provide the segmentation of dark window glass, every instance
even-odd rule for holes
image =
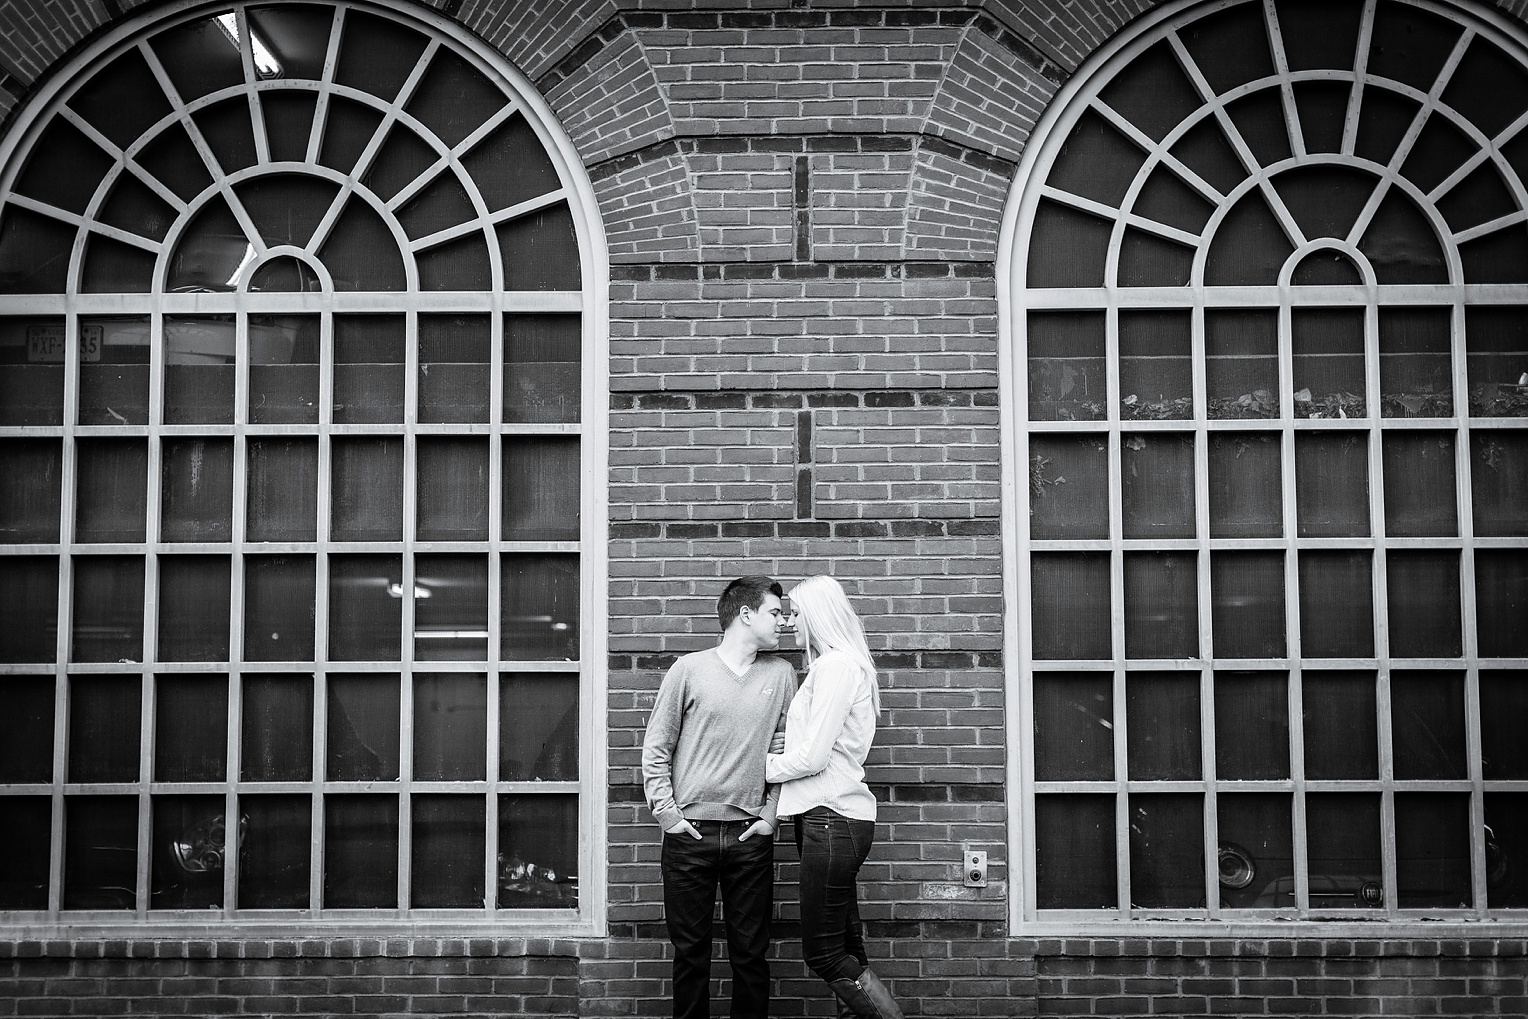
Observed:
[[[1470,469],[1474,534],[1478,537],[1528,537],[1528,432],[1501,430],[1473,430],[1470,434]],[[1453,511],[1453,501],[1448,499],[1448,510]]]
[[[1210,419],[1275,418],[1279,415],[1279,376],[1277,311],[1269,310],[1206,310],[1205,315],[1206,341],[1206,378],[1208,415]]]
[[[1094,287],[1103,285],[1111,225],[1110,221],[1068,207],[1047,199],[1041,199],[1035,212],[1027,265],[1027,284],[1033,288],[1060,287]]]
[[[50,556],[15,556],[0,558],[0,604],[6,607],[6,622],[0,629],[0,663],[44,663],[57,661],[57,628],[59,585],[59,566],[57,558]]]
[[[339,84],[352,86],[384,100],[393,100],[425,49],[426,38],[392,21],[353,11],[346,14],[339,63],[334,77]]]
[[[244,656],[247,661],[311,661],[315,651],[315,560],[313,555],[250,556],[245,556]]]
[[[1125,312],[1120,313],[1119,322],[1121,417],[1125,419],[1188,419],[1193,416],[1190,335],[1190,317],[1187,311],[1157,312]]]
[[[579,560],[577,555],[565,554],[530,555],[506,554],[501,558],[501,657],[506,660],[578,660],[580,643],[579,632]]]
[[[61,500],[61,442],[57,439],[12,439],[0,443],[0,543],[54,543],[59,540]]]
[[[489,444],[484,438],[422,437],[418,440],[417,537],[422,540],[486,540],[488,536]]]
[[[1180,33],[1180,37],[1196,65],[1218,95],[1238,86],[1274,73],[1262,11],[1254,5],[1237,5],[1192,21]]]
[[[1205,283],[1210,286],[1235,286],[1239,285],[1272,286],[1278,282],[1280,270],[1295,249],[1260,191],[1253,189],[1238,200],[1224,217],[1212,241],[1205,265]]]
[[[421,554],[416,557],[414,657],[421,661],[465,660],[482,662],[488,655],[488,559],[486,555]]]
[[[504,290],[510,291],[577,290],[582,285],[578,240],[571,211],[566,203],[559,203],[497,225],[496,231],[504,269]]]
[[[80,331],[82,344],[97,343],[98,360],[83,359],[80,367],[78,420],[80,424],[97,425],[147,424],[148,420],[150,325],[148,318],[124,317],[102,318],[81,318]]]
[[[241,822],[245,822],[238,848],[239,860],[236,900],[239,909],[307,909],[310,904],[311,851],[313,838],[311,801],[307,795],[245,795],[240,797]]]
[[[1384,494],[1385,534],[1392,536],[1415,537],[1452,536],[1458,534],[1457,502],[1455,496],[1455,453],[1453,432],[1406,431],[1384,432],[1382,455]]]
[[[0,854],[0,909],[8,911],[41,911],[48,908],[52,809],[50,796],[17,796],[0,797],[0,824],[8,834]]]
[[[1294,855],[1290,797],[1286,794],[1217,794],[1219,900],[1225,908],[1291,908],[1295,903]]]
[[[1121,440],[1121,470],[1123,514],[1123,535],[1125,539],[1190,538],[1195,537],[1195,489],[1194,436],[1185,434],[1153,432],[1122,435]]]
[[[1061,672],[1033,674],[1035,777],[1041,781],[1107,780],[1114,778],[1112,676],[1101,674]]]
[[[222,89],[242,84],[244,80],[240,51],[222,25],[214,17],[180,24],[153,37],[151,45],[182,101],[188,102]]]
[[[1523,375],[1528,374],[1528,309],[1513,307],[1466,307],[1465,331],[1469,385],[1469,414],[1479,417],[1528,416],[1528,389],[1521,384]]]
[[[235,194],[267,246],[290,245],[306,248],[312,240],[316,229],[334,202],[340,186],[329,181],[305,175],[279,174],[252,179],[235,186]]]
[[[69,680],[68,756],[67,781],[73,783],[138,782],[140,767],[140,722],[142,710],[141,677],[135,676],[72,676]]]
[[[421,315],[419,319],[419,376],[418,401],[420,422],[487,422],[490,381],[491,323],[487,315]]]
[[[0,318],[0,426],[29,425],[56,425],[63,422],[63,376],[66,341],[63,321],[51,319]]]
[[[158,782],[211,782],[223,780],[226,774],[227,742],[228,680],[224,676],[163,675],[156,677],[155,735],[153,777]]]
[[[485,876],[483,864],[486,835],[486,803],[482,795],[414,795],[411,801],[412,827],[412,853],[410,905],[417,908],[481,908],[485,900]]]
[[[258,32],[265,45],[280,68],[279,77],[318,79],[322,73],[333,16],[331,9],[323,6],[302,4],[250,7],[246,12],[252,28]]]
[[[578,869],[579,850],[576,795],[522,795],[506,794],[499,797],[499,834],[498,903],[501,908],[576,908],[578,901]]]
[[[1528,780],[1528,741],[1521,738],[1521,720],[1528,717],[1528,670],[1482,670],[1480,674],[1480,715],[1483,773],[1485,780]]]
[[[1100,420],[1105,417],[1106,377],[1104,312],[1030,312],[1028,318],[1029,416],[1031,420]]]
[[[1205,906],[1205,874],[1202,795],[1196,794],[1131,794],[1130,799],[1130,866],[1132,906],[1136,908],[1192,908]]]
[[[396,541],[402,539],[403,465],[403,440],[399,438],[355,438],[334,438],[331,449],[333,468],[330,538],[337,541]]]
[[[159,626],[158,661],[227,661],[229,657],[230,599],[230,561],[228,556],[160,556],[159,561]]]
[[[70,100],[69,105],[94,127],[120,148],[126,148],[149,128],[171,112],[168,102],[145,58],[138,49],[131,49],[86,81]],[[134,102],[123,103],[123,96],[133,96]]]
[[[331,794],[325,797],[323,905],[330,909],[361,908],[395,909],[398,905],[399,810],[397,797],[391,795]]]
[[[1310,904],[1313,909],[1356,909],[1381,907],[1394,892],[1384,889],[1381,859],[1380,793],[1309,793],[1306,798],[1308,863]]]
[[[500,779],[504,781],[569,781],[578,779],[579,723],[578,684],[576,676],[565,673],[535,674],[505,674],[500,675],[500,708],[499,731]]]
[[[1145,159],[1145,154],[1098,113],[1088,110],[1081,115],[1055,158],[1047,183],[1054,187],[1103,204],[1119,207]]]
[[[312,541],[316,538],[318,446],[316,439],[250,438],[247,447],[247,484],[244,508],[246,513],[245,538],[252,542],[279,541]]]
[[[1033,435],[1030,440],[1029,456],[1030,534],[1033,539],[1104,539],[1109,537],[1109,472],[1106,439],[1100,435]]]
[[[411,196],[398,211],[399,222],[411,240],[418,240],[466,222],[474,218],[477,213],[461,179],[448,168],[440,173]]]
[[[0,293],[20,294],[45,293],[60,294],[65,291],[71,251],[76,232],[74,227],[8,203],[0,217]],[[40,394],[48,392],[49,384],[37,385],[56,377],[61,390],[62,371],[49,368],[46,372],[32,372],[25,385],[12,383],[24,374],[7,364],[0,380],[7,398],[0,406],[11,408],[0,420],[6,424],[34,423],[17,419],[24,416],[15,409],[11,396],[34,388]],[[40,421],[35,423],[58,423],[54,421]]]
[[[1214,654],[1215,658],[1281,658],[1286,656],[1284,562],[1283,552],[1211,552],[1211,587]]]
[[[1316,419],[1367,417],[1365,395],[1364,314],[1362,309],[1297,309],[1292,312],[1292,335],[1295,417]]]
[[[1281,442],[1277,434],[1238,431],[1233,433],[1215,433],[1210,436],[1208,473],[1209,529],[1211,538],[1281,537],[1283,533]]]
[[[396,123],[390,128],[363,181],[385,201],[390,201],[427,171],[438,164],[441,158],[434,148],[412,129]]]
[[[118,178],[98,217],[100,221],[138,235],[157,241],[163,240],[179,214],[156,193],[130,173],[124,172]]]
[[[1293,89],[1304,145],[1309,153],[1340,153],[1351,88],[1346,82],[1294,82]]]
[[[1125,552],[1124,557],[1125,654],[1127,658],[1144,659],[1193,658],[1198,656],[1198,611],[1197,554],[1193,552]]]
[[[145,539],[146,525],[148,445],[145,439],[83,438],[76,443],[76,506],[75,541],[83,543],[141,542]]]
[[[246,674],[241,681],[242,698],[241,779],[247,782],[278,781],[307,781],[313,775],[313,679],[310,675]]]
[[[486,675],[466,673],[417,674],[414,678],[414,734],[413,755],[415,779],[423,781],[447,781],[480,780],[486,778],[487,690]]]
[[[1202,105],[1201,98],[1182,70],[1171,46],[1161,41],[1136,58],[1102,90],[1099,98],[1154,140],[1160,141],[1184,118]]]
[[[336,315],[334,321],[334,398],[333,419],[335,423],[397,423],[403,420],[405,337],[405,320],[403,316],[367,315]]]
[[[1465,729],[1464,676],[1462,672],[1398,671],[1391,675],[1391,700],[1392,744],[1394,752],[1394,777],[1399,780],[1463,779],[1468,777]]]
[[[76,796],[65,797],[65,833],[62,907],[66,910],[98,909],[111,910],[132,910],[136,906],[138,825],[138,798],[134,796]]]
[[[74,577],[71,642],[71,660],[79,662],[137,662],[143,660],[145,571],[145,560],[139,556],[74,556],[73,561]]]
[[[1469,806],[1470,794],[1399,792],[1395,795],[1395,811],[1398,900],[1401,908],[1469,908],[1472,904]]]
[[[578,540],[580,533],[580,440],[575,437],[514,436],[505,438],[503,445],[503,536],[505,540]]]
[[[1371,533],[1369,519],[1368,438],[1366,432],[1321,432],[1298,433],[1295,438],[1296,514],[1299,536],[1307,537],[1367,536]]]
[[[1428,217],[1395,187],[1387,192],[1358,246],[1375,270],[1377,282],[1381,285],[1448,282],[1448,273],[1442,247]],[[1496,275],[1511,269],[1513,279],[1522,279],[1520,267],[1526,264],[1520,259],[1501,266],[1487,254],[1486,262],[1494,271],[1486,275]],[[1461,253],[1465,266],[1466,282],[1489,281],[1475,279],[1469,245],[1463,245]]]
[[[1127,762],[1130,781],[1198,779],[1202,774],[1199,679],[1197,675],[1137,672],[1128,674],[1126,688],[1126,708],[1128,757]]]
[[[400,724],[399,678],[397,674],[330,675],[327,686],[327,739],[326,778],[330,781],[394,781],[400,776]]]
[[[232,315],[200,318],[166,317],[164,324],[165,348],[164,421],[170,424],[232,423],[235,377],[235,323]]]
[[[1452,550],[1430,551],[1392,550],[1387,553],[1387,581],[1389,620],[1389,651],[1393,657],[1460,657],[1463,653],[1461,621],[1460,570],[1459,552]]]
[[[0,681],[0,782],[13,783],[50,782],[53,778],[53,730],[55,699],[55,682],[52,676],[9,676]]]
[[[1379,776],[1376,678],[1370,672],[1306,671],[1302,678],[1302,711],[1306,777],[1312,779],[1371,779]]]
[[[1032,629],[1033,656],[1037,659],[1106,659],[1111,657],[1109,554],[1100,552],[1036,553],[1031,555]]]
[[[103,236],[92,236],[87,243],[80,286],[82,293],[147,293],[151,290],[155,261],[154,254]]]
[[[337,170],[348,175],[356,169],[357,162],[372,139],[382,121],[382,112],[357,102],[337,96],[332,96],[328,105],[319,160],[320,164]]]
[[[1528,552],[1515,549],[1477,550],[1475,554],[1476,619],[1479,654],[1483,657],[1528,657]]]
[[[314,423],[318,421],[320,321],[317,315],[256,315],[249,318],[250,379],[249,384],[249,421],[258,424],[287,423]]]
[[[402,600],[402,561],[399,555],[330,555],[329,563],[329,658],[338,661],[397,661],[401,656]]]
[[[480,191],[491,213],[556,190],[560,185],[556,171],[534,130],[521,115],[516,114],[507,118],[462,158],[462,164]]]
[[[1287,676],[1282,673],[1264,672],[1217,672],[1215,676],[1216,776],[1223,780],[1266,780],[1288,778],[1290,773],[1288,696]]]
[[[505,422],[561,423],[578,421],[580,417],[582,389],[581,354],[581,320],[578,315],[505,315],[504,320],[504,364],[503,413]]]
[[[1493,908],[1522,908],[1528,905],[1528,874],[1523,867],[1512,865],[1523,859],[1528,850],[1528,795],[1521,793],[1488,793],[1484,795],[1485,835],[1485,862],[1488,904]]]
[[[267,91],[260,94],[262,116],[271,157],[274,162],[291,161],[301,162],[306,160],[313,120],[316,110],[317,93],[296,91]]]
[[[1111,795],[1042,795],[1036,797],[1036,902],[1039,908],[1115,908],[1118,904],[1115,829],[1115,797]]]
[[[481,232],[474,231],[460,238],[419,251],[416,256],[420,279],[420,289],[426,291],[463,291],[492,289],[493,284],[487,242]]]
[[[352,194],[317,255],[331,274],[334,288],[339,291],[396,291],[405,289],[406,275],[398,241],[381,216],[359,196]]]
[[[1371,553],[1367,551],[1306,551],[1299,552],[1299,601],[1301,624],[1302,654],[1308,658],[1343,657],[1368,657],[1374,654],[1374,623],[1371,575]]]
[[[1349,167],[1320,164],[1300,167],[1280,173],[1274,179],[1275,187],[1307,239],[1347,237],[1378,182],[1372,173]],[[1346,85],[1341,102],[1346,105]]]
[[[161,539],[170,542],[222,542],[231,540],[233,484],[233,440],[228,438],[185,438],[163,440],[161,480]]]
[[[24,168],[18,176],[14,189],[17,193],[70,212],[82,215],[98,187],[114,164],[113,159],[83,132],[63,117],[54,117],[41,133]]]

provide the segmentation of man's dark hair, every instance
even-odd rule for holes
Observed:
[[[767,576],[745,576],[730,582],[719,598],[717,604],[717,614],[722,630],[726,630],[744,607],[756,610],[762,605],[765,595],[771,593],[783,599],[783,589],[778,582]]]

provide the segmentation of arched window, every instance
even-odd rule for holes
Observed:
[[[0,823],[13,845],[0,885],[0,912],[27,925],[378,922],[592,921],[600,915],[602,840],[589,837],[603,809],[599,692],[603,653],[603,494],[580,487],[585,467],[604,463],[601,420],[604,251],[587,182],[540,99],[494,53],[440,21],[363,3],[264,3],[193,7],[120,26],[56,75],[0,149],[0,603]]]
[[[1016,566],[1013,579],[1016,923],[1157,918],[1282,919],[1520,918],[1528,905],[1528,760],[1517,724],[1528,712],[1528,58],[1520,27],[1431,0],[1251,0],[1166,7],[1107,49],[1069,85],[1030,144],[1016,189],[1007,281]]]

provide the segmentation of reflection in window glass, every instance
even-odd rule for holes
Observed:
[[[214,909],[222,905],[225,858],[231,844],[236,847],[240,836],[237,824],[230,830],[226,822],[224,797],[208,795],[160,796],[153,797],[152,821],[150,909]]]
[[[330,675],[328,682],[327,713],[327,753],[326,776],[330,781],[393,781],[400,775],[399,728],[400,711],[399,678],[396,674]]]
[[[235,322],[233,316],[166,317],[164,321],[164,423],[169,424],[212,424],[232,422],[235,384]]]
[[[1033,539],[1104,538],[1109,536],[1109,491],[1107,442],[1100,436],[1035,436],[1030,443],[1029,466],[1030,533]]]
[[[1376,793],[1310,793],[1306,795],[1307,835],[1307,855],[1312,909],[1362,909],[1382,907],[1393,893],[1384,888],[1381,859],[1380,795]]]
[[[65,798],[65,835],[63,889],[63,908],[67,910],[99,909],[110,910],[131,910],[136,906],[138,805],[136,796],[73,795]]]
[[[503,794],[498,801],[499,846],[498,873],[498,901],[501,908],[571,909],[578,905],[578,870],[577,797],[569,795],[529,795]]]
[[[100,318],[82,318],[79,325],[83,356],[80,368],[78,420],[80,424],[99,425],[147,424],[148,420],[150,342],[150,323],[146,317],[104,317]],[[99,357],[94,359],[88,352],[97,342]]]
[[[311,315],[251,316],[249,323],[250,375],[249,384],[249,418],[252,423],[313,423],[317,422],[319,374],[319,317]]]
[[[55,425],[62,423],[65,339],[63,319],[39,319],[0,317],[0,426]]]
[[[418,408],[420,422],[480,422],[488,420],[491,340],[489,318],[485,315],[421,315],[419,321],[419,371]]]
[[[546,423],[575,422],[580,420],[582,395],[581,320],[578,315],[505,315],[504,320],[504,364],[503,413],[505,422]]]
[[[244,559],[245,578],[244,621],[244,659],[250,661],[305,661],[314,658],[315,640],[315,561],[312,555],[248,556]]]
[[[486,777],[487,683],[483,674],[455,673],[427,674],[416,673],[414,681],[414,776],[416,780],[430,781],[480,780]]]
[[[1102,674],[1060,672],[1038,673],[1034,674],[1034,746],[1036,778],[1041,781],[1108,780],[1114,777],[1112,677]]]
[[[1470,875],[1469,794],[1439,793],[1397,793],[1395,797],[1397,875],[1399,904],[1404,908],[1468,908],[1473,902]]]
[[[577,555],[527,555],[505,554],[501,564],[501,657],[506,660],[577,660],[579,656],[579,562]]]
[[[500,712],[499,727],[500,779],[506,781],[576,781],[578,770],[579,734],[578,686],[572,675],[565,673],[534,674],[506,674],[500,676]]]
[[[245,674],[241,679],[242,702],[240,764],[242,781],[307,781],[313,774],[313,679],[311,675]]]
[[[1295,904],[1294,857],[1290,797],[1286,794],[1238,794],[1219,794],[1217,798],[1219,896],[1221,905],[1228,908],[1270,908],[1289,907]]]
[[[414,655],[418,661],[481,661],[487,658],[488,632],[488,558],[482,555],[422,554],[416,557]]]
[[[1132,906],[1139,908],[1192,908],[1205,906],[1203,822],[1202,796],[1195,794],[1132,794],[1130,798],[1130,871]]]
[[[396,423],[403,421],[405,343],[405,321],[402,315],[337,315],[334,320],[334,348],[333,421],[338,424]]]
[[[401,557],[396,555],[330,555],[329,563],[329,658],[338,661],[395,661],[401,658],[402,601],[404,596]]]

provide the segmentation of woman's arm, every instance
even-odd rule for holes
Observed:
[[[811,704],[804,718],[803,732],[799,734],[791,733],[794,746],[784,754],[766,756],[766,780],[772,784],[816,774],[826,767],[834,744],[840,734],[857,691],[858,670],[851,663],[839,661],[820,661],[812,678]]]

